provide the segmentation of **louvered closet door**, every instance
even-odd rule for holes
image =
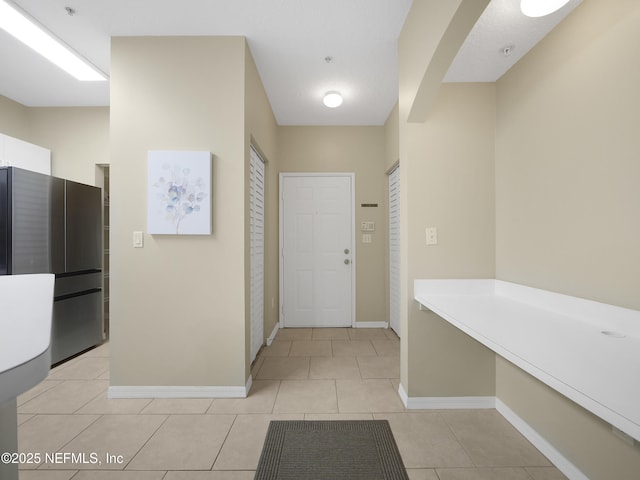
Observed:
[[[251,147],[250,152],[250,270],[251,274],[250,289],[251,344],[251,362],[255,358],[264,341],[264,222],[264,212],[265,168],[264,163],[255,150]]]
[[[389,255],[390,263],[389,267],[390,297],[390,326],[400,337],[400,230],[400,168],[398,165],[389,175]]]

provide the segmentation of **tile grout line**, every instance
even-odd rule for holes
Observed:
[[[158,432],[162,427],[168,420],[171,415],[167,414],[166,417],[151,434],[142,444],[138,450],[133,454],[128,462],[119,470],[124,472],[126,469],[135,458],[149,442]],[[143,414],[138,414],[141,415]],[[156,415],[158,414],[153,414]]]
[[[274,398],[273,405],[272,403],[270,414],[273,415],[275,414],[275,405],[277,401],[278,396],[280,393],[281,386],[282,384],[282,380],[277,380],[278,382],[278,386],[275,397]]]
[[[44,390],[33,397],[19,404],[17,404],[18,409],[19,408],[29,403],[42,395],[47,392],[53,389],[64,382],[64,380],[50,380],[47,378],[42,382],[56,382],[56,385],[52,386],[48,389]],[[28,392],[23,392],[26,393]]]
[[[61,452],[68,445],[72,442],[79,436],[92,426],[101,419],[105,415],[96,415],[96,418],[91,422],[84,428],[75,435],[67,442],[59,448],[56,452]],[[40,469],[44,464],[37,466],[36,470],[40,470]],[[70,414],[71,415],[76,415],[75,411],[74,413]],[[42,469],[43,472],[47,469]],[[79,473],[79,469],[78,471],[74,476],[78,473]],[[81,414],[76,414],[79,415]]]
[[[209,471],[213,471],[213,468],[221,453],[233,427],[235,424],[239,416],[239,414],[235,414],[234,417],[233,421],[230,426],[228,431],[227,432],[223,441],[220,446],[220,448],[217,453],[213,461],[209,470]]]
[[[473,459],[470,454],[468,450],[460,440],[456,434],[452,426],[447,422],[445,417],[440,410],[439,412],[435,412],[438,417],[443,421],[447,428],[451,433],[456,442],[458,443],[465,454],[468,458],[471,464],[475,468],[479,467]]]
[[[106,395],[108,391],[108,386],[106,390],[99,393],[90,399],[73,412],[72,414],[74,414],[78,413],[81,409],[85,407],[90,403],[97,399],[99,397],[103,395]],[[110,381],[107,381],[108,384],[110,384]]]

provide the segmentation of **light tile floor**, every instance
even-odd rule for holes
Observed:
[[[60,455],[39,464],[21,465],[20,480],[253,480],[269,422],[273,419],[388,419],[411,480],[556,480],[565,478],[553,465],[494,410],[464,411],[407,411],[398,397],[400,342],[390,329],[322,329],[280,329],[273,345],[263,348],[252,368],[253,386],[247,399],[107,399],[109,371],[109,345],[105,344],[54,369],[46,380],[18,398],[19,448],[22,453]],[[64,454],[85,454],[81,457],[64,457]]]

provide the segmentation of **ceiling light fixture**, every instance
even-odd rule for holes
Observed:
[[[529,17],[540,17],[548,15],[560,9],[570,1],[568,0],[521,0],[521,10],[523,14]]]
[[[83,81],[106,81],[106,76],[83,60],[74,52],[17,9],[3,0],[0,0],[0,27],[19,40],[77,79]]]
[[[329,91],[324,95],[323,100],[324,105],[330,108],[335,108],[339,106],[343,103],[343,97],[339,92],[335,91]]]

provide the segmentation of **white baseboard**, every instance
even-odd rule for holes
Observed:
[[[280,322],[277,322],[272,331],[269,337],[267,338],[266,343],[267,346],[270,346],[273,342],[275,338],[280,327]]]
[[[408,400],[408,396],[402,384],[400,384],[398,389],[398,393],[402,402],[406,409],[407,408]]]
[[[246,383],[245,388],[244,396],[240,398],[246,398],[248,395],[252,386],[253,381],[252,379],[252,375],[250,374]]]
[[[146,386],[110,386],[108,389],[108,398],[112,399],[125,398],[246,398],[252,385],[252,378],[250,375],[244,387],[232,386]]]
[[[543,437],[504,403],[496,397],[495,402],[495,409],[510,423],[530,442],[544,455],[567,477],[571,480],[589,480],[587,476],[572,463],[548,441]]]
[[[383,328],[385,329],[389,327],[389,326],[388,322],[354,322],[353,328]]]
[[[490,409],[495,408],[495,397],[489,396],[443,397],[408,397],[401,384],[398,393],[405,407],[410,410],[419,409],[427,410],[438,409]]]

